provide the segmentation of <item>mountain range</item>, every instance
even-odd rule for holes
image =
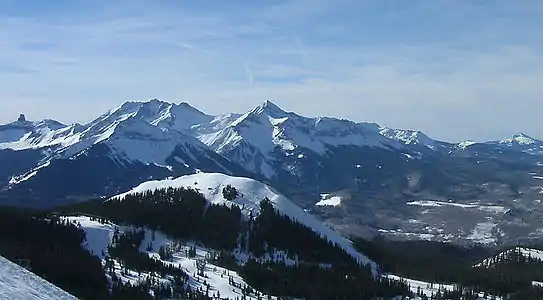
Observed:
[[[22,115],[14,122],[0,126],[0,203],[20,206],[49,207],[122,193],[143,182],[199,173],[219,173],[256,179],[272,186],[343,234],[370,237],[382,235],[395,239],[424,239],[465,243],[508,244],[523,238],[535,241],[543,236],[543,228],[537,221],[543,214],[541,207],[543,142],[521,133],[500,141],[451,143],[435,140],[418,131],[387,128],[374,124],[327,117],[311,118],[287,112],[268,100],[244,114],[207,115],[186,103],[174,104],[154,99],[146,102],[127,102],[86,124],[66,125],[54,120],[29,121]],[[314,205],[329,198],[339,199],[331,205]]]

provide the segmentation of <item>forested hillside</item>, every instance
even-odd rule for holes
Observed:
[[[219,205],[209,204],[199,192],[189,188],[168,188],[128,195],[122,199],[112,199],[105,201],[92,201],[67,208],[62,213],[84,213],[102,217],[119,224],[135,225],[162,232],[176,239],[184,241],[196,241],[204,246],[222,253],[216,258],[216,263],[239,272],[249,284],[261,291],[273,295],[303,297],[324,297],[321,299],[371,299],[376,296],[391,297],[409,293],[403,284],[375,277],[369,267],[362,265],[340,247],[322,237],[311,229],[279,213],[267,199],[262,199],[258,215],[243,216],[237,205]]]
[[[54,212],[38,212],[4,208],[0,209],[0,255],[27,266],[35,273],[82,299],[159,299],[175,297],[182,299],[211,299],[209,288],[191,289],[188,283],[195,278],[201,278],[205,288],[205,275],[189,274],[178,265],[169,262],[181,250],[188,257],[196,257],[196,246],[211,250],[205,259],[210,263],[238,273],[247,284],[242,290],[244,295],[257,298],[263,295],[287,296],[309,299],[373,299],[377,297],[389,298],[410,294],[407,283],[382,277],[375,277],[370,268],[361,264],[342,248],[324,238],[310,228],[294,221],[277,210],[269,200],[262,199],[258,213],[246,215],[238,205],[210,204],[199,191],[189,188],[169,188],[128,195],[124,199],[96,200],[58,209]],[[510,250],[494,256],[497,250],[481,247],[466,248],[447,244],[418,241],[412,242],[393,242],[380,239],[369,241],[354,238],[355,244],[360,251],[378,263],[382,272],[433,283],[453,283],[457,288],[435,294],[436,299],[476,299],[481,292],[509,299],[541,299],[543,291],[532,283],[543,281],[543,264],[538,257],[525,256],[525,252]],[[133,229],[114,233],[109,247],[102,254],[102,261],[82,247],[86,242],[85,231],[78,225],[70,222],[63,216],[85,214],[100,223],[112,222]],[[195,244],[186,252],[175,247],[160,247],[155,257],[140,249],[153,247],[144,236],[149,232],[163,233],[178,244]],[[138,274],[149,274],[146,280],[130,283],[125,280]],[[236,198],[236,194],[226,189],[223,197]]]
[[[496,250],[480,246],[466,247],[443,243],[420,241],[407,241],[395,242],[382,239],[375,239],[371,242],[360,239],[354,239],[357,247],[371,258],[380,263],[384,271],[392,273],[407,278],[419,279],[430,283],[453,283],[458,286],[456,291],[443,294],[444,299],[458,299],[463,295],[469,299],[477,299],[477,295],[482,291],[495,296],[500,296],[504,299],[543,299],[543,289],[533,285],[534,281],[543,281],[543,262],[539,259],[526,256],[518,251],[506,251],[507,255],[502,255],[492,260],[491,266],[486,267],[477,265],[482,261],[489,257],[493,258]]]

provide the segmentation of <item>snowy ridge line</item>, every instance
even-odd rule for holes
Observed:
[[[500,261],[504,259],[509,255],[516,252],[525,257],[526,258],[530,258],[541,261],[543,262],[543,250],[532,249],[525,247],[515,247],[502,252],[501,252],[491,257],[485,259],[481,262],[473,266],[479,268],[487,268],[492,267],[495,263]]]
[[[254,173],[263,175],[269,179],[273,178],[276,174],[272,167],[278,159],[275,154],[279,153],[286,156],[297,154],[299,159],[304,158],[303,150],[305,149],[321,156],[326,154],[332,148],[343,146],[350,146],[380,148],[387,150],[392,148],[397,149],[405,148],[404,142],[389,138],[381,134],[378,125],[369,123],[357,123],[347,120],[324,117],[312,118],[301,116],[291,112],[286,112],[270,101],[268,101],[235,119],[231,116],[224,116],[224,121],[219,122],[223,126],[213,126],[213,131],[207,126],[194,127],[194,136],[218,153],[225,155],[235,161],[246,169]]]
[[[76,300],[78,299],[58,287],[14,263],[0,256],[0,299],[19,300]]]
[[[308,227],[333,243],[341,247],[350,255],[361,264],[370,266],[374,275],[377,275],[377,264],[364,255],[360,253],[353,247],[352,242],[337,233],[325,225],[270,187],[260,182],[253,179],[240,177],[235,177],[217,173],[200,173],[197,174],[179,177],[180,178],[145,182],[127,192],[111,198],[112,199],[123,199],[126,195],[167,188],[172,187],[183,187],[196,189],[201,192],[210,203],[217,204],[236,205],[243,209],[242,212],[247,216],[252,212],[254,216],[259,213],[260,205],[261,200],[268,198],[273,205],[279,212]],[[231,201],[225,200],[222,194],[222,189],[228,185],[231,185],[237,189],[241,196]]]
[[[153,99],[145,102],[127,102],[84,125],[78,124],[65,125],[54,120],[45,120],[38,122],[30,122],[22,115],[17,121],[0,126],[0,149],[11,149],[15,150],[49,148],[62,148],[71,156],[94,144],[107,140],[124,122],[138,120],[151,127],[191,134],[218,152],[234,147],[243,140],[266,156],[271,148],[279,147],[286,151],[304,147],[321,154],[325,153],[328,146],[350,145],[400,149],[406,146],[420,145],[436,151],[443,146],[464,150],[476,144],[496,145],[506,147],[521,147],[521,151],[534,152],[543,150],[543,141],[535,139],[523,133],[516,134],[509,138],[498,141],[479,142],[467,141],[455,144],[438,141],[429,137],[420,131],[388,128],[371,123],[359,123],[343,119],[327,117],[309,118],[290,112],[286,112],[269,100],[244,114],[230,113],[216,116],[208,115],[184,102],[177,104]]]

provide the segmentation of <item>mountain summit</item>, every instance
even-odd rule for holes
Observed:
[[[510,138],[505,140],[501,141],[501,143],[505,144],[509,144],[528,145],[532,145],[538,143],[543,143],[523,133],[517,133]]]
[[[277,105],[271,101],[267,100],[255,108],[252,112],[256,114],[260,114],[264,113],[270,115],[279,116],[287,114],[284,110],[283,110]]]

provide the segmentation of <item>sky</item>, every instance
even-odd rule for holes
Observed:
[[[66,123],[85,123],[128,100],[145,100],[156,98],[171,102],[186,102],[209,114],[247,111],[266,100],[271,100],[284,109],[308,116],[332,116],[360,122],[375,122],[383,126],[420,130],[437,139],[449,141],[502,139],[519,132],[543,139],[543,17],[543,3],[539,0],[498,0],[478,1],[456,0],[252,0],[115,0],[67,0],[43,1],[0,0],[0,123],[12,122],[22,112],[31,120],[50,118]]]

